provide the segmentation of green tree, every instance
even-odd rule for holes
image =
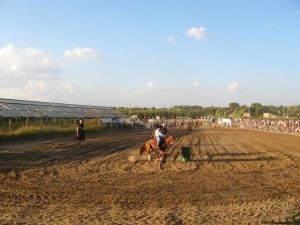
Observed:
[[[267,108],[262,106],[263,107],[257,107],[255,110],[255,116],[258,117],[262,117],[263,115],[263,113],[267,112]]]
[[[229,108],[233,110],[240,107],[239,103],[235,102],[231,102],[233,103],[229,103]]]
[[[262,107],[264,106],[260,103],[252,103],[251,106],[251,108],[256,108],[254,109],[261,107]]]

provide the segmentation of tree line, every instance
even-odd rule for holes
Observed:
[[[253,103],[249,106],[245,105],[241,105],[236,102],[232,102],[226,107],[215,107],[213,106],[207,107],[188,105],[182,105],[174,106],[170,108],[154,108],[156,107],[148,108],[137,107],[129,108],[123,107],[115,108],[119,111],[127,115],[137,115],[139,118],[144,119],[152,118],[158,116],[169,119],[172,118],[183,117],[198,118],[211,116],[216,117],[226,117],[239,118],[243,117],[244,113],[250,113],[250,116],[256,118],[262,118],[264,113],[269,113],[277,116],[278,117],[300,118],[300,105],[289,106],[285,106],[263,105],[260,103]]]

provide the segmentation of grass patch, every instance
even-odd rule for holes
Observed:
[[[45,137],[49,137],[66,136],[66,135],[70,136],[74,136],[75,134],[75,126],[63,127],[45,126],[41,127],[33,126],[27,126],[29,127],[25,127],[19,128],[12,132],[11,133],[0,131],[0,142],[4,142],[23,139],[31,139]],[[104,126],[90,126],[92,127],[87,127],[84,129],[86,134],[93,134],[102,133],[102,132],[113,128],[108,127]]]

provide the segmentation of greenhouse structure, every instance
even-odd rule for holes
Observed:
[[[70,104],[56,103],[33,101],[6,99],[0,98],[0,129],[10,131],[19,127],[26,127],[30,125],[37,125],[37,124],[41,126],[45,125],[49,126],[50,125],[63,126],[69,124],[73,124],[80,119],[85,119],[83,120],[96,123],[101,124],[103,120],[109,121],[112,126],[115,120],[121,123],[126,123],[128,116],[121,113],[110,107],[94,106]]]

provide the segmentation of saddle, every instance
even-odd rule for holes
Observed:
[[[151,143],[153,146],[158,147],[158,142],[154,137],[151,141]]]
[[[153,148],[154,146],[154,149],[159,150],[157,149],[164,150],[166,149],[165,143],[162,143],[162,147],[160,148],[159,149],[158,142],[155,138],[151,140],[151,144]]]

